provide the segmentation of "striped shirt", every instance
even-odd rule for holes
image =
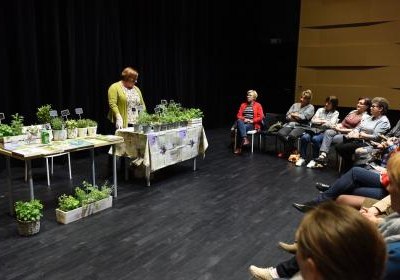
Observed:
[[[248,119],[253,120],[254,114],[253,107],[252,105],[248,105],[243,112],[243,114],[244,118]]]

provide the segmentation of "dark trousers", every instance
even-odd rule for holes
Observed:
[[[286,261],[279,263],[276,267],[277,272],[280,278],[290,278],[296,274],[298,271],[299,273],[299,266],[297,262],[296,257],[292,257]]]
[[[278,136],[281,141],[283,141],[284,145],[284,152],[286,153],[291,152],[289,151],[293,149],[294,144],[296,140],[297,139],[304,134],[305,130],[305,129],[300,127],[296,127],[294,128],[289,126],[285,126],[278,131]]]
[[[345,143],[341,143],[336,145],[335,148],[337,152],[342,158],[343,159],[342,164],[342,172],[346,172],[352,167],[353,163],[353,153],[354,155],[356,149],[358,148],[367,146],[367,144],[362,141],[356,141],[353,141]]]
[[[378,199],[382,199],[384,197],[388,194],[385,188],[383,188],[380,182],[380,174],[372,170],[368,170],[364,168],[356,166],[352,168],[333,183],[331,187],[326,191],[317,196],[316,202],[321,202],[336,199],[339,195],[344,194],[350,194],[367,197]]]

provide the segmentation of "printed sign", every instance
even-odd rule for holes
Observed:
[[[51,117],[57,117],[58,115],[58,114],[57,110],[51,110],[49,113]]]
[[[66,109],[61,111],[61,115],[62,117],[66,117],[66,116],[70,115],[69,109]]]

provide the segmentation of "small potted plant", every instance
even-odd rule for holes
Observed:
[[[92,136],[90,137],[96,136],[97,132],[97,122],[91,119],[86,119],[87,122],[88,136]]]
[[[86,137],[87,135],[87,130],[88,132],[87,126],[88,128],[87,121],[86,119],[78,119],[77,121],[78,133],[78,137]]]
[[[3,147],[7,149],[8,145],[14,142],[25,141],[27,137],[26,136],[23,132],[23,126],[24,126],[23,122],[24,118],[20,115],[17,113],[13,115],[12,116],[12,120],[10,125],[4,124],[0,124],[0,142],[3,146]]]
[[[82,185],[75,188],[75,192],[73,196],[71,195],[67,196],[65,194],[59,197],[59,205],[56,211],[56,217],[58,222],[63,224],[67,224],[73,222],[82,218],[106,209],[112,207],[112,198],[111,194],[112,190],[112,187],[108,186],[107,182],[101,187],[91,185],[89,182],[83,181]]]
[[[79,200],[74,197],[75,196],[63,194],[58,199],[58,207],[56,210],[56,218],[57,222],[64,224],[67,224],[75,221],[80,219],[82,217],[82,213],[81,204]]]
[[[66,140],[67,136],[67,132],[65,128],[65,124],[64,120],[60,117],[53,117],[50,122],[52,130],[53,130],[53,140],[56,141],[61,141]]]
[[[43,215],[43,204],[38,200],[33,200],[25,202],[19,200],[15,204],[15,210],[17,221],[19,234],[23,236],[28,236],[36,234],[40,231],[40,219]]]
[[[39,124],[46,124],[50,123],[51,119],[50,112],[52,109],[52,107],[49,103],[38,108],[36,113],[37,119]]]
[[[70,119],[65,122],[66,123],[67,133],[67,138],[69,139],[73,139],[77,137],[78,135],[77,121],[73,119]]]

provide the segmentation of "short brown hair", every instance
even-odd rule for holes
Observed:
[[[373,98],[371,103],[373,104],[375,103],[379,104],[377,105],[382,108],[382,115],[386,115],[389,108],[389,103],[387,99],[382,97],[377,97]]]
[[[137,70],[136,70],[131,67],[127,67],[122,71],[121,75],[121,79],[124,81],[127,81],[136,82],[137,78],[138,78],[138,74]]]
[[[325,280],[336,279],[381,279],[384,269],[386,258],[386,247],[382,236],[374,225],[363,217],[354,209],[348,206],[339,204],[332,202],[327,202],[322,204],[314,210],[308,212],[302,221],[297,232],[298,255],[302,258],[311,258],[315,264],[317,270]]]

